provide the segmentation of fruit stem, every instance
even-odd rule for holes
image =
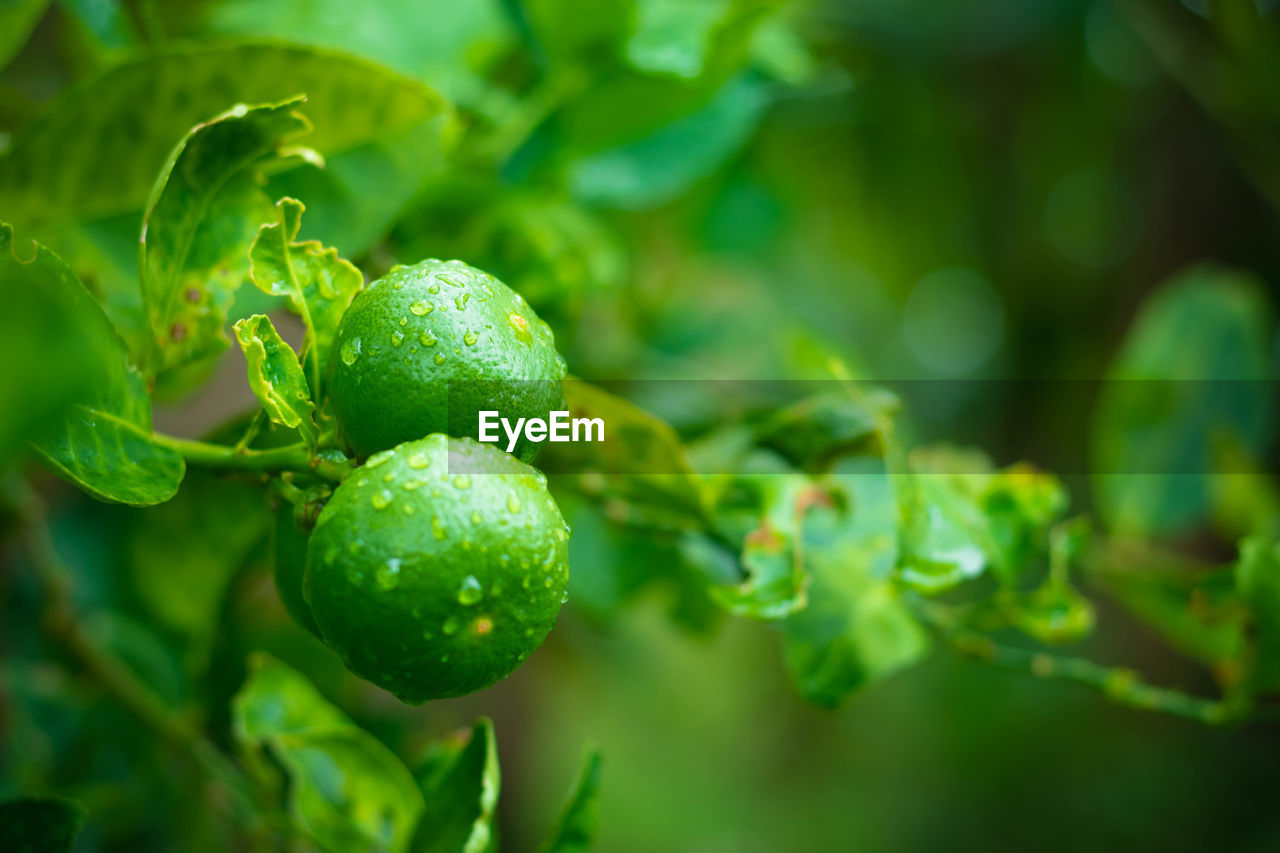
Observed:
[[[242,447],[235,447],[175,437],[157,433],[153,436],[156,442],[180,453],[189,464],[224,469],[268,472],[289,471],[309,473],[329,481],[340,482],[350,466],[313,455],[304,442],[279,447],[256,450]]]

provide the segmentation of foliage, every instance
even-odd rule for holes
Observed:
[[[1277,15],[1245,0],[1170,11],[1143,0],[1076,13],[1050,0],[938,21],[911,0],[841,11],[838,39],[817,38],[813,7],[781,0],[535,0],[442,4],[201,0],[191,3],[0,3],[0,349],[12,377],[0,389],[0,535],[16,569],[1,585],[0,847],[71,850],[78,831],[103,849],[213,848],[493,852],[515,813],[500,796],[499,735],[522,738],[506,779],[521,796],[547,788],[524,724],[539,698],[572,720],[572,704],[527,686],[600,655],[625,668],[649,652],[619,652],[634,616],[657,599],[690,634],[765,637],[749,662],[689,677],[680,712],[711,717],[747,770],[763,749],[722,686],[784,677],[801,700],[828,711],[911,689],[950,656],[1088,687],[1118,706],[1241,730],[1274,717],[1280,692],[1280,492],[1266,465],[1275,456],[1275,234],[1224,237],[1210,225],[1184,250],[1158,255],[1153,195],[1113,152],[1136,147],[1126,116],[1158,85],[1174,122],[1220,134],[1243,218],[1280,201],[1280,142],[1275,137]],[[340,326],[350,307],[430,257],[457,257],[483,291],[507,319],[516,337],[482,360],[473,334],[440,348],[511,396],[531,379],[516,356],[525,336],[544,347],[571,416],[603,419],[606,441],[547,447],[537,459],[555,499],[535,518],[544,475],[521,465],[503,496],[454,469],[449,501],[424,489],[388,512],[387,459],[418,490],[415,457],[357,445],[342,412],[343,381],[366,385],[390,371],[344,380]],[[972,64],[1008,63],[1064,19],[1078,24],[1091,75],[1066,92],[1048,58],[1034,86],[1053,107],[974,118],[964,86]],[[447,643],[427,631],[514,575],[470,571],[471,561],[536,558],[551,548],[536,630],[508,641],[500,605]],[[544,853],[586,850],[610,821],[610,786],[592,746],[559,813],[537,794]],[[428,602],[365,593],[363,568],[311,589],[320,539],[329,565],[403,567],[449,580]],[[374,429],[391,435],[450,394],[428,365],[361,410]],[[523,664],[560,607],[566,546],[571,600],[549,648],[492,693],[411,712],[342,664],[414,700],[469,691]],[[468,681],[463,656],[492,632],[502,666]],[[1039,146],[1007,165],[992,128],[1007,120]],[[1024,358],[1030,374],[1102,373],[1101,383],[1002,383]],[[289,620],[268,582],[273,554],[290,552],[298,565],[274,574],[292,613],[318,617],[305,629]],[[1091,325],[1110,288],[1132,297],[1103,324]],[[396,306],[366,322],[399,345]],[[442,519],[463,532],[441,572]],[[665,704],[631,685],[627,713]],[[681,753],[677,735],[653,732],[649,749]],[[969,175],[972,162],[1004,181],[998,193]],[[1015,427],[998,425],[990,398],[1015,411]],[[1033,299],[1008,282],[1044,282]],[[509,592],[513,626],[529,615]],[[272,549],[272,528],[299,538]],[[915,711],[895,734],[914,737]]]

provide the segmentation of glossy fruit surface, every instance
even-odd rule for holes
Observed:
[[[554,345],[552,332],[519,295],[493,276],[459,261],[428,260],[413,266],[397,267],[358,295],[344,314],[335,337],[331,396],[342,433],[356,454],[362,457],[434,433],[477,437],[477,412],[493,409],[508,419],[542,417],[564,405],[560,386],[566,367]],[[533,460],[539,445],[522,440],[513,452],[525,462]]]
[[[324,638],[352,672],[387,689],[409,704],[462,695],[489,686],[512,672],[541,643],[554,624],[566,594],[568,529],[541,472],[486,444],[436,434],[375,455],[338,488],[320,514],[308,550],[306,588],[310,608]]]

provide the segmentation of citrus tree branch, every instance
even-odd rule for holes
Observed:
[[[122,662],[99,646],[84,629],[84,619],[73,603],[71,575],[57,554],[44,517],[43,507],[34,495],[28,498],[24,536],[25,552],[48,599],[43,621],[50,638],[117,702],[162,739],[183,754],[213,782],[228,793],[226,798],[219,798],[233,818],[251,834],[261,836],[270,831],[267,818],[257,802],[250,783],[237,766],[213,745],[189,720],[172,710]]]
[[[304,443],[297,443],[275,448],[255,449],[239,446],[229,446],[175,437],[157,433],[153,436],[156,442],[181,454],[188,464],[227,470],[256,471],[266,473],[289,471],[309,473],[332,482],[340,482],[351,467],[349,462],[338,462],[312,454]]]

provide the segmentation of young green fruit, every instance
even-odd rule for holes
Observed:
[[[308,549],[305,586],[310,607],[324,640],[340,655],[348,669],[411,704],[470,693],[506,677],[539,645],[553,626],[566,594],[568,529],[541,472],[491,446],[437,434],[376,454],[339,486],[319,516]]]
[[[274,579],[278,594],[287,611],[294,620],[319,639],[321,635],[303,593],[303,584],[309,535],[297,523],[293,507],[286,503],[277,512],[274,542]]]
[[[520,296],[491,275],[459,261],[427,260],[412,267],[397,267],[357,296],[344,314],[335,337],[330,395],[344,437],[358,456],[365,456],[432,433],[477,437],[479,410],[497,410],[505,418],[546,418],[549,412],[563,407],[561,384],[566,367],[555,347],[552,333]],[[513,451],[525,462],[533,460],[539,446],[522,438]]]

